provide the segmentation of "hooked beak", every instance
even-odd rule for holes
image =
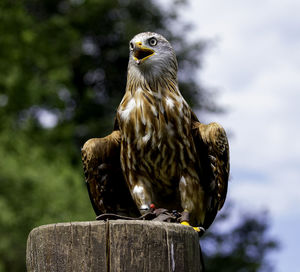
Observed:
[[[138,65],[145,61],[148,58],[153,55],[154,55],[155,51],[146,47],[142,46],[142,43],[140,42],[136,42],[134,46],[133,53],[133,58],[136,62]]]

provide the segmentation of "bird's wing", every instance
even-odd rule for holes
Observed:
[[[120,163],[120,140],[121,138],[119,130],[115,130],[109,135],[103,138],[94,138],[87,141],[82,148],[82,159],[85,177],[90,199],[96,214],[99,215],[105,213],[112,213],[129,216],[138,216],[140,215],[132,199],[131,195],[124,179]]]
[[[218,123],[211,123],[207,125],[200,123],[198,120],[193,122],[193,136],[200,162],[201,167],[205,181],[204,188],[205,186],[211,198],[209,201],[210,205],[207,212],[205,221],[206,221],[205,225],[210,225],[216,215],[217,211],[221,209],[225,201],[227,193],[228,182],[230,166],[229,163],[229,145],[225,130]]]

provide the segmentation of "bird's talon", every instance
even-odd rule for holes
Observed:
[[[192,227],[199,235],[205,232],[205,229],[202,227]],[[189,222],[185,221],[182,221],[181,224],[186,226],[190,226]]]
[[[181,224],[186,226],[190,226],[189,222],[185,221],[182,221]]]

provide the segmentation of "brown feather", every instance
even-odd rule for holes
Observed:
[[[225,201],[226,196],[227,192],[229,173],[230,169],[229,160],[229,146],[228,141],[225,130],[217,123],[211,123],[207,125],[198,123],[199,124],[194,124],[199,130],[204,144],[208,146],[208,152],[209,160],[211,164],[218,190],[219,210],[221,209]]]
[[[225,130],[217,123],[211,123],[207,125],[194,121],[193,124],[194,140],[197,145],[199,152],[199,157],[203,170],[206,182],[206,186],[208,186],[207,195],[211,198],[210,203],[206,212],[206,216],[205,225],[210,225],[214,219],[217,213],[217,211],[221,209],[225,201],[227,193],[229,173],[230,168],[229,161],[229,146]]]
[[[96,214],[99,215],[103,213],[113,213],[131,216],[138,216],[139,213],[133,201],[124,179],[120,164],[120,131],[115,131],[103,138],[94,138],[87,141],[82,148],[82,159],[86,181],[90,198]]]

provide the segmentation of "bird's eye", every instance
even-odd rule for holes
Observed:
[[[130,42],[129,46],[131,51],[132,49],[133,51],[134,46],[132,42]]]
[[[154,46],[157,44],[157,39],[153,37],[148,40],[149,45]]]

